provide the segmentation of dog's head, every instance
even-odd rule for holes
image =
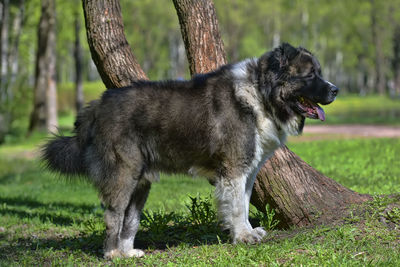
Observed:
[[[306,118],[325,120],[325,114],[322,108],[318,104],[326,105],[334,101],[339,90],[335,85],[323,79],[319,62],[310,52],[303,48],[297,48],[285,43],[271,52],[265,54],[258,60],[259,72],[259,82],[260,90],[265,99],[267,105],[271,107],[274,114],[282,123],[297,115]]]

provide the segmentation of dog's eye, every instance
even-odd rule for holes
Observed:
[[[315,75],[313,74],[315,73],[311,73],[307,75],[303,78],[312,79],[313,79]]]

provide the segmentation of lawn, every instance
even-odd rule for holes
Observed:
[[[146,257],[139,259],[119,259],[108,261],[102,258],[102,244],[104,236],[103,212],[96,194],[92,187],[84,181],[71,181],[57,178],[40,168],[34,149],[41,136],[34,136],[26,141],[0,147],[0,265],[110,265],[114,264],[147,265],[168,265],[204,266],[209,264],[226,266],[239,265],[345,265],[398,266],[400,262],[400,229],[381,223],[384,205],[394,200],[377,198],[365,206],[365,214],[351,214],[346,225],[322,226],[310,229],[271,230],[265,243],[258,245],[231,245],[228,241],[227,233],[220,230],[216,221],[212,202],[210,198],[213,188],[205,180],[181,176],[168,177],[162,176],[161,181],[153,185],[136,241],[137,245],[146,251]],[[314,167],[343,184],[359,192],[373,194],[391,194],[400,191],[400,168],[398,161],[400,154],[400,139],[361,139],[357,140],[329,140],[289,144],[289,147]],[[400,209],[396,209],[388,219],[400,224]],[[253,220],[256,224],[261,215],[253,213]],[[206,215],[202,212],[212,206],[212,212]]]
[[[356,95],[341,95],[339,94],[336,100],[331,104],[326,106],[322,106],[326,113],[326,121],[322,122],[315,120],[311,120],[307,123],[316,124],[326,123],[329,124],[365,124],[388,125],[393,125],[400,126],[400,100],[390,98],[387,96],[378,96],[374,95],[370,96],[360,97]]]

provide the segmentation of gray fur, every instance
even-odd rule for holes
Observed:
[[[107,237],[105,241],[105,257],[122,257],[142,256],[143,252],[133,249],[134,238],[138,229],[141,212],[150,189],[150,183],[158,178],[158,172],[175,173],[200,172],[216,185],[216,196],[221,222],[230,231],[233,242],[259,243],[266,233],[261,227],[253,229],[248,220],[249,202],[254,181],[258,170],[277,148],[284,143],[288,134],[298,134],[302,131],[305,115],[294,108],[300,96],[306,96],[316,103],[327,103],[333,100],[329,86],[307,78],[311,72],[315,72],[315,79],[320,79],[319,63],[307,50],[284,45],[256,59],[251,59],[232,65],[227,65],[211,73],[195,76],[192,80],[155,82],[139,81],[126,88],[107,90],[99,101],[92,102],[77,118],[74,137],[58,137],[44,147],[43,157],[50,169],[71,175],[84,174],[95,185],[107,207],[105,214]]]

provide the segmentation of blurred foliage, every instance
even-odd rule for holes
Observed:
[[[302,46],[313,52],[320,60],[325,77],[341,87],[342,93],[349,92],[363,95],[376,93],[374,85],[376,78],[376,56],[375,45],[372,38],[372,13],[378,17],[376,25],[382,45],[387,91],[392,97],[400,95],[400,87],[397,92],[394,85],[396,71],[393,69],[394,49],[394,29],[400,26],[400,0],[375,1],[371,0],[339,1],[321,0],[214,0],[221,31],[229,62],[235,62],[247,57],[257,57],[285,41],[297,46]],[[185,53],[176,12],[172,2],[167,0],[144,0],[138,1],[120,0],[126,36],[138,61],[151,79],[189,78]],[[81,23],[81,36],[84,53],[83,63],[84,81],[85,101],[98,97],[104,88],[92,60],[86,39],[82,6],[80,0],[61,1],[56,0],[57,15],[57,78],[59,85],[59,110],[63,113],[73,113],[71,104],[75,95],[73,83],[75,74],[73,53],[74,35],[74,21],[77,17]],[[12,111],[12,119],[18,124],[22,117],[27,117],[32,107],[32,93],[37,41],[37,27],[40,15],[40,0],[25,1],[25,13],[21,38],[19,46],[19,68],[17,81],[13,88],[14,94],[13,102],[6,109]],[[16,2],[11,1],[10,16],[14,16],[17,12]]]
[[[313,0],[265,0],[246,1],[242,0],[214,0],[221,31],[229,61],[237,61],[247,57],[259,56],[284,41],[306,48],[315,53],[322,63],[324,74],[329,78],[338,82],[343,87],[358,92],[357,79],[363,79],[362,75],[370,75],[369,80],[373,77],[375,57],[371,29],[371,13],[376,12],[379,18],[378,24],[385,60],[389,63],[393,52],[393,35],[395,26],[400,24],[399,0],[376,1],[368,0],[345,1]],[[182,45],[178,20],[172,2],[167,0],[146,0],[138,1],[120,0],[127,39],[140,63],[151,79],[178,78],[172,76],[171,67],[176,59],[172,56],[174,47]],[[75,15],[79,16],[84,26],[84,20],[80,0],[63,1],[57,0],[57,32],[58,78],[60,82],[73,81],[74,72],[72,51],[74,39],[73,26]],[[31,83],[33,74],[36,40],[36,29],[40,14],[40,0],[31,0],[26,2],[26,15],[20,49],[21,69]],[[83,41],[86,73],[93,67],[87,43]],[[390,64],[386,64],[385,74],[389,79],[393,77]],[[82,26],[81,39],[85,40],[85,30]]]

